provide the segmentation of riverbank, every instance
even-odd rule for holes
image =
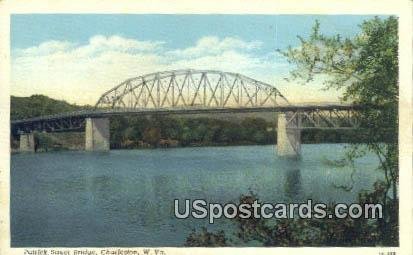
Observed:
[[[248,114],[240,113],[223,115],[211,114],[184,116],[116,116],[110,118],[110,149],[143,149],[189,147],[255,145],[277,144],[276,131],[276,113],[252,113]],[[41,95],[36,95],[29,97],[11,97],[11,119],[16,119],[33,117],[88,108],[90,106],[81,106],[73,105]],[[85,144],[85,137],[83,132],[70,132],[66,133],[35,133],[36,147],[37,152],[48,151],[73,150],[84,150]],[[301,131],[301,143],[306,144],[339,143],[364,142],[360,137],[360,130],[321,130],[313,129]],[[19,137],[13,137],[10,144],[13,153],[19,149]],[[358,135],[354,135],[356,131]]]
[[[231,129],[227,127],[214,131],[215,136],[200,135],[193,135],[188,138],[188,131],[176,131],[173,137],[162,137],[160,130],[150,128],[144,131],[142,135],[135,139],[131,136],[127,137],[131,130],[127,131],[125,135],[121,134],[112,127],[111,134],[110,148],[113,150],[118,149],[145,149],[168,148],[201,147],[216,147],[246,145],[267,145],[276,144],[277,142],[275,129],[271,128],[263,129],[254,133],[253,130],[247,130],[243,132],[253,136],[248,140],[245,139],[246,135],[230,134]],[[85,137],[84,132],[70,132],[68,133],[35,133],[36,151],[41,152],[69,150],[85,150]],[[354,130],[302,130],[301,135],[301,140],[302,144],[349,143],[354,139]],[[15,137],[10,143],[12,153],[18,152],[19,142]],[[191,133],[196,134],[196,130]]]

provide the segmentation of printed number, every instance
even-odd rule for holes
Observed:
[[[392,251],[387,251],[389,252],[379,252],[379,255],[396,255],[396,252]]]

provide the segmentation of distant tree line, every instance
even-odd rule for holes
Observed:
[[[259,117],[246,117],[242,119],[218,119],[214,116],[199,117],[184,117],[177,115],[173,116],[150,116],[146,117],[138,116],[120,116],[112,117],[110,121],[111,147],[115,149],[128,148],[144,148],[188,146],[240,145],[263,145],[276,143],[276,121],[272,122]],[[43,95],[33,95],[29,97],[11,97],[11,119],[21,119],[93,108],[90,106],[82,106],[71,104],[65,101],[53,99]],[[342,143],[351,142],[355,138],[354,132],[360,131],[344,130],[302,130],[302,143]],[[46,149],[63,147],[55,144],[58,139],[44,134],[38,134],[38,147]],[[78,148],[84,144],[78,144],[73,148]],[[76,142],[82,141],[75,138]]]
[[[171,117],[119,117],[111,118],[110,133],[111,131],[111,146],[114,148],[132,148],[146,145],[152,147],[164,146],[219,145],[242,144],[270,144],[275,142],[275,132],[271,129],[272,124],[261,118],[246,118],[239,122],[215,119],[206,117],[193,118]]]
[[[247,117],[240,121],[218,119],[207,117],[189,118],[164,116],[148,117],[118,117],[111,118],[110,126],[111,140],[111,148],[118,148],[159,147],[194,146],[227,145],[244,145],[255,144],[259,145],[272,144],[276,143],[276,127],[275,123],[264,120],[266,119],[255,117]],[[322,130],[312,129],[312,130],[302,130],[302,139],[303,143],[341,143],[350,142],[355,131],[349,130]]]

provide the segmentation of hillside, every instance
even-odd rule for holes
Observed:
[[[53,99],[43,95],[33,95],[29,97],[21,97],[11,96],[11,101],[10,116],[11,120],[21,119],[41,116],[44,115],[48,115],[74,111],[92,107],[90,106],[80,106],[69,103],[65,101]]]
[[[111,148],[115,149],[167,146],[194,146],[271,144],[276,143],[276,113],[244,113],[242,114],[225,114],[221,115],[213,114],[186,115],[156,116],[117,116],[111,118],[110,125]],[[29,97],[11,97],[11,119],[21,119],[73,111],[91,108],[91,106],[79,106],[60,100],[56,100],[43,95],[33,95]],[[43,150],[66,149],[83,149],[83,139],[84,133],[63,133],[37,134],[39,149]],[[351,130],[321,130],[314,129],[301,131],[302,143],[341,143],[351,141],[354,136]],[[17,147],[17,142],[12,143],[12,147]]]

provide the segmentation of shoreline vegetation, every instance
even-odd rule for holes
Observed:
[[[265,145],[276,144],[276,113],[268,114],[251,114],[211,115],[205,114],[201,115],[185,116],[176,115],[172,116],[157,116],[137,117],[131,116],[125,117],[119,116],[110,118],[110,149],[142,149],[217,146],[258,145]],[[11,120],[27,118],[91,108],[91,106],[81,106],[68,103],[64,101],[53,99],[43,95],[33,95],[29,97],[11,97]],[[65,150],[84,150],[84,132],[46,133],[36,132],[35,136],[37,152],[41,152]],[[303,130],[301,135],[302,143],[347,143],[354,142],[354,130],[315,130]],[[11,149],[13,153],[18,151],[19,142],[17,137],[11,137]]]
[[[386,177],[374,182],[372,191],[363,191],[358,193],[357,203],[362,204],[373,203],[383,205],[383,217],[353,219],[349,218],[339,219],[278,219],[274,222],[262,218],[252,219],[234,218],[235,230],[230,233],[223,231],[204,228],[193,231],[187,238],[185,245],[197,247],[234,246],[234,241],[245,244],[255,242],[263,246],[280,247],[313,246],[320,247],[363,247],[367,246],[386,247],[395,247],[399,245],[399,211],[398,114],[399,95],[398,84],[398,18],[392,15],[385,18],[375,17],[360,23],[360,33],[351,38],[346,38],[341,35],[326,35],[321,32],[320,24],[317,20],[308,36],[298,35],[300,46],[290,46],[285,50],[277,50],[290,63],[295,65],[295,69],[291,71],[291,80],[305,84],[321,76],[324,80],[325,89],[343,89],[343,101],[366,106],[359,114],[359,125],[366,128],[364,133],[354,132],[354,138],[361,137],[350,143],[342,160],[335,162],[324,160],[326,164],[338,166],[352,165],[356,159],[370,153],[374,154],[379,162],[378,170]],[[240,203],[252,203],[260,198],[252,192],[240,196]],[[354,193],[352,185],[336,187]],[[333,206],[327,206],[332,210]]]

